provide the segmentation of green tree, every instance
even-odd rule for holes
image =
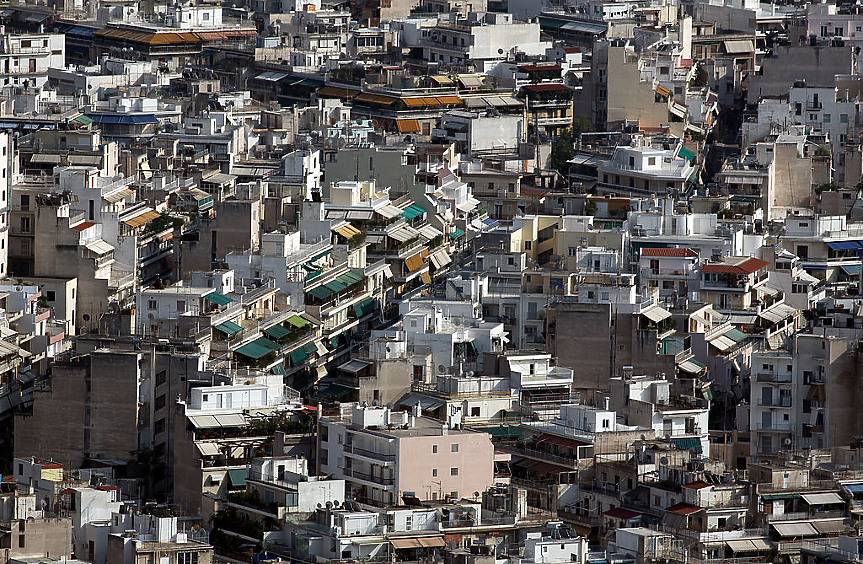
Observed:
[[[588,118],[583,116],[578,116],[573,119],[573,138],[576,139],[583,133],[593,131],[594,129],[592,124]]]
[[[573,157],[573,134],[571,128],[566,128],[557,139],[552,147],[549,162],[552,169],[556,170],[566,177],[569,166],[567,161]]]

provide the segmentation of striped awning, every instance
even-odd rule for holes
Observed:
[[[350,239],[360,234],[362,232],[354,227],[349,223],[346,223],[340,227],[334,229],[335,232],[347,239]]]

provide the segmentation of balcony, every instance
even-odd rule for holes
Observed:
[[[348,468],[343,468],[341,469],[346,477],[386,487],[393,487],[395,482],[394,478],[386,478],[374,475]]]
[[[789,422],[771,422],[770,424],[766,424],[763,422],[757,422],[755,426],[755,430],[762,432],[789,433],[793,430],[793,425]]]
[[[382,463],[386,465],[393,465],[396,460],[396,454],[387,454],[375,452],[351,445],[344,445],[343,448],[344,453],[353,457],[367,460],[371,460],[377,463]]]
[[[781,374],[768,371],[758,371],[756,374],[756,382],[767,383],[792,383],[792,374]]]
[[[792,407],[792,397],[782,397],[778,398],[765,399],[763,398],[758,400],[757,405],[760,407],[769,407],[788,408]]]

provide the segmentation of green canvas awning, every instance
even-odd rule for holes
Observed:
[[[332,384],[324,389],[320,391],[320,395],[325,396],[331,397],[336,399],[340,399],[344,398],[353,392],[353,389],[337,384]]]
[[[337,277],[336,280],[346,286],[350,286],[362,280],[362,277],[351,272],[348,272]]]
[[[291,332],[281,325],[275,325],[270,327],[263,330],[265,334],[274,339],[280,339],[286,336]]]
[[[269,340],[264,337],[260,337],[252,342],[272,351],[277,351],[282,347],[279,344]]]
[[[232,302],[232,299],[216,292],[211,293],[206,295],[204,299],[213,303],[220,306],[225,305]]]
[[[297,365],[308,359],[308,354],[303,346],[290,353],[289,357],[291,362],[293,366]]]
[[[332,249],[330,248],[325,250],[318,253],[309,259],[309,262],[313,262],[331,253]]]
[[[329,289],[324,286],[320,286],[307,291],[306,293],[319,300],[323,300],[331,296],[333,292]]]
[[[678,156],[687,160],[691,163],[694,162],[696,156],[694,152],[685,148],[686,147],[681,147],[678,152]]]
[[[245,487],[246,483],[247,473],[247,469],[243,468],[244,469],[229,469],[227,472],[231,487]]]
[[[669,440],[679,448],[693,452],[696,454],[702,454],[701,442],[699,438],[691,437],[684,438],[672,438]]]
[[[216,329],[230,336],[239,333],[244,329],[241,326],[231,321],[226,321],[215,326],[215,330]]]
[[[285,367],[281,364],[274,366],[271,370],[272,373],[278,375],[287,376],[287,373]]]
[[[317,346],[313,343],[307,343],[307,344],[303,346],[303,348],[307,354],[308,355],[310,356],[317,353]]]
[[[343,284],[336,280],[331,281],[327,282],[323,285],[333,293],[337,293],[346,289],[346,285]]]
[[[254,360],[257,360],[273,352],[270,348],[261,345],[256,342],[250,342],[239,347],[235,352]]]
[[[357,317],[361,317],[371,312],[374,308],[374,304],[372,298],[367,298],[359,303],[353,305],[354,311]]]
[[[454,239],[460,238],[461,237],[465,235],[465,231],[464,231],[460,229],[454,229],[450,234],[450,236]]]
[[[94,121],[93,119],[85,115],[81,114],[69,120],[69,122],[78,125],[91,125]]]
[[[779,493],[765,494],[761,496],[763,500],[794,499],[801,498],[801,493],[788,492],[790,493]]]
[[[402,211],[401,215],[409,220],[417,217],[425,213],[425,210],[417,206],[412,204]]]
[[[295,315],[287,319],[287,322],[291,325],[297,328],[301,328],[306,326],[310,324],[310,322],[301,317],[297,315]]]
[[[738,343],[746,339],[748,335],[739,329],[735,327],[725,333],[723,336],[732,340]]]

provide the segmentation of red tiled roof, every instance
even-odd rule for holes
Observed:
[[[637,512],[633,511],[620,507],[617,507],[603,512],[603,515],[618,519],[627,520],[640,516],[642,514]]]
[[[702,272],[713,273],[744,274],[751,274],[769,265],[767,261],[755,258],[750,258],[737,264],[723,263],[715,263],[707,264],[702,267]]]
[[[682,515],[689,515],[697,512],[702,510],[703,508],[682,502],[666,508],[666,511]]]
[[[702,489],[706,487],[711,487],[711,484],[703,481],[696,481],[689,483],[681,485],[683,487],[691,489]]]
[[[70,228],[80,231],[82,231],[96,224],[93,222],[88,221],[83,221],[83,222],[76,224]]]
[[[578,47],[564,47],[563,50],[566,53],[576,53],[581,52],[581,49]]]
[[[697,253],[691,249],[687,248],[667,248],[656,247],[652,248],[641,248],[641,256],[670,257],[698,257]]]

